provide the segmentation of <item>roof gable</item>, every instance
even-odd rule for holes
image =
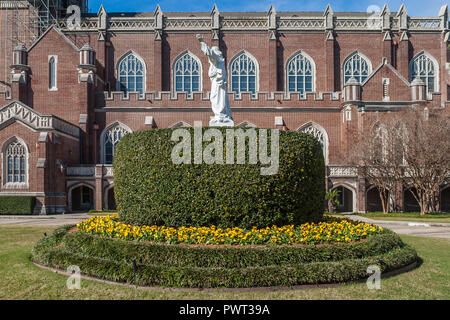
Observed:
[[[362,84],[363,88],[367,83],[369,83],[374,76],[384,68],[387,68],[397,76],[405,85],[410,86],[410,82],[403,77],[392,65],[388,63],[386,58],[383,58],[383,60],[381,64],[377,66],[364,82]]]
[[[57,28],[55,26],[51,26],[29,47],[31,48],[28,48],[28,52],[29,52],[40,43],[42,39],[43,39],[51,32],[55,32],[68,44],[76,51],[79,51],[79,48],[66,36]]]
[[[386,102],[403,101],[411,101],[411,83],[403,77],[392,65],[387,62],[387,59],[384,58],[382,63],[378,66],[362,84],[362,100],[367,101],[382,101]]]
[[[79,137],[79,129],[78,127],[52,115],[43,115],[19,101],[12,101],[12,102],[0,108],[0,129],[5,127],[16,121],[20,122],[30,128],[36,131],[50,131],[54,130],[62,132],[75,137]]]

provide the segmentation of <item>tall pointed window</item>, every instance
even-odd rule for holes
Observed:
[[[231,61],[230,66],[231,87],[231,91],[238,93],[243,92],[250,92],[255,93],[257,90],[258,69],[256,60],[247,53],[246,52],[242,52]]]
[[[27,183],[28,157],[27,149],[24,143],[18,139],[14,138],[5,146],[3,150],[4,168],[4,180],[7,184],[18,185],[24,185]]]
[[[412,59],[410,63],[410,81],[414,80],[417,77],[421,79],[425,83],[427,90],[429,93],[438,91],[437,72],[437,66],[434,59],[431,56],[424,52],[422,52]]]
[[[324,128],[317,124],[313,122],[308,122],[310,123],[305,124],[298,129],[297,131],[312,135],[317,140],[318,140],[321,145],[323,152],[325,163],[326,164],[328,164],[328,146],[329,142],[328,140],[328,136]]]
[[[343,66],[344,79],[344,83],[347,83],[352,77],[356,79],[360,84],[365,81],[372,71],[372,69],[370,61],[360,53],[356,52],[346,59]]]
[[[118,79],[118,90],[125,92],[136,92],[143,93],[145,89],[145,66],[143,60],[132,52],[131,52],[126,55],[119,61],[117,69]]]
[[[199,60],[194,56],[188,52],[187,52],[182,55],[175,60],[173,69],[174,71],[174,86],[176,92],[197,92],[201,90],[200,83],[201,85],[201,64]]]
[[[113,164],[114,153],[116,148],[122,137],[126,134],[132,132],[128,128],[118,123],[116,123],[105,130],[103,134],[102,133],[103,139],[103,164]]]
[[[287,74],[288,82],[288,92],[297,92],[303,94],[307,92],[314,92],[314,66],[311,59],[304,54],[299,53],[289,59],[286,70]]]
[[[49,76],[49,90],[56,90],[57,88],[57,57],[55,56],[51,56],[50,55],[48,64]]]

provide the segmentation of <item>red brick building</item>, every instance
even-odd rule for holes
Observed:
[[[37,197],[36,213],[70,212],[92,208],[105,209],[114,208],[112,161],[115,147],[123,134],[140,130],[193,125],[195,120],[207,125],[212,114],[209,97],[208,59],[202,53],[195,35],[200,33],[209,45],[217,45],[223,53],[228,67],[229,100],[236,125],[304,131],[315,135],[322,143],[327,166],[327,188],[341,188],[341,211],[375,211],[379,205],[377,194],[355,168],[346,163],[352,131],[371,125],[382,115],[415,105],[425,108],[441,108],[447,115],[450,105],[449,75],[450,65],[448,10],[444,5],[435,18],[409,17],[403,4],[398,11],[390,11],[386,5],[379,15],[359,12],[334,12],[330,6],[323,12],[276,12],[272,6],[268,12],[220,12],[216,6],[209,12],[163,12],[159,6],[154,13],[108,13],[102,6],[97,14],[84,14],[78,28],[72,29],[66,20],[59,20],[28,47],[21,45],[15,47],[11,56],[9,77],[2,80],[7,84],[0,96],[0,138],[2,149],[0,195],[26,194]],[[416,205],[406,191],[400,188],[395,193],[397,210],[414,210]],[[450,189],[446,185],[441,190],[441,209],[449,209]]]

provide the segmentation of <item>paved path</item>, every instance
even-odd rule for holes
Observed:
[[[59,226],[69,224],[74,224],[93,216],[91,216],[86,213],[79,213],[75,214],[61,214],[55,215],[33,216],[0,216],[0,226],[5,225],[19,225],[24,226],[28,225],[33,226],[44,226],[48,225],[53,226]]]
[[[365,222],[378,225],[382,227],[387,228],[399,234],[402,234],[418,236],[436,237],[443,238],[450,238],[450,223],[419,222],[398,221],[376,220],[365,217],[354,215],[345,215],[345,217],[351,219]]]
[[[439,223],[427,222],[423,223],[419,222],[397,221],[374,220],[369,218],[355,215],[346,215],[347,218],[366,222],[376,224],[394,231],[399,234],[404,234],[408,235],[434,237],[445,238],[450,238],[450,223]],[[42,216],[0,216],[0,225],[43,226],[59,226],[69,224],[74,224],[93,216],[91,216],[86,213],[77,214],[66,214]]]

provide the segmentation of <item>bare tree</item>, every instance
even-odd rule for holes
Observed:
[[[450,132],[449,117],[445,109],[434,109],[430,110],[417,107],[394,113],[385,114],[372,126],[365,128],[356,134],[355,143],[351,151],[353,163],[361,168],[363,174],[368,182],[377,188],[384,213],[389,212],[389,202],[390,194],[399,182],[408,189],[419,204],[421,215],[431,212],[436,210],[440,188],[450,177]]]
[[[449,118],[444,109],[421,110],[417,109],[410,109],[399,114],[403,128],[404,142],[401,146],[404,160],[404,172],[403,183],[407,186],[419,205],[421,215],[431,212],[436,210],[436,205],[438,201],[439,189],[449,177],[450,159],[450,131]]]
[[[401,143],[400,130],[396,122],[396,116],[391,117],[386,117],[386,120],[378,120],[375,124],[365,128],[361,131],[357,132],[354,140],[355,142],[350,150],[351,158],[353,164],[358,166],[369,184],[376,187],[382,204],[382,209],[384,213],[388,213],[390,209],[389,203],[390,195],[399,181],[401,176],[401,167],[402,161],[400,153],[401,147],[399,144]]]

